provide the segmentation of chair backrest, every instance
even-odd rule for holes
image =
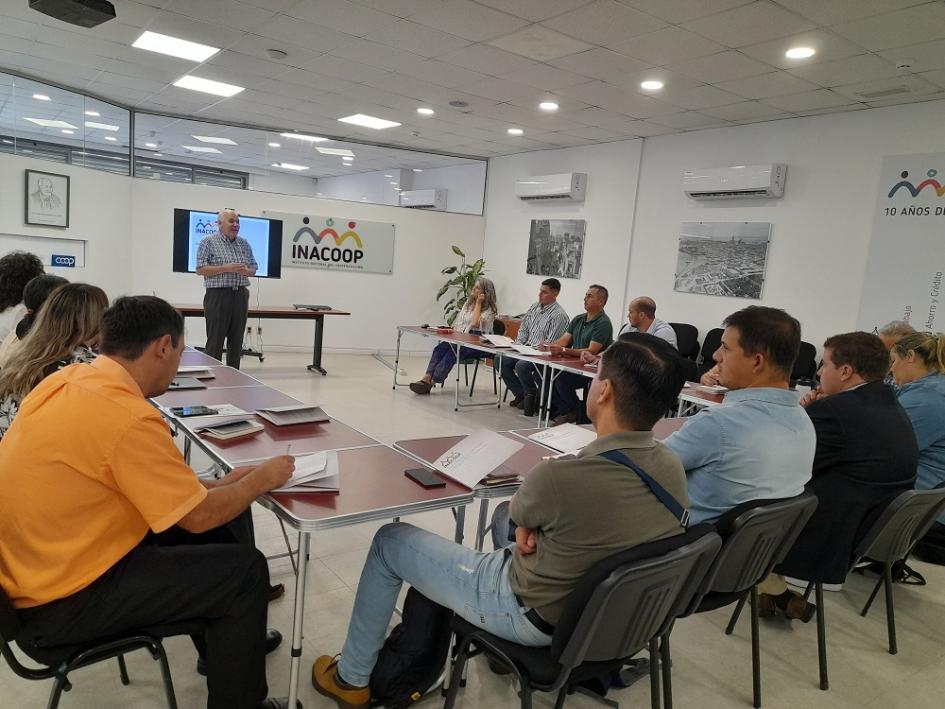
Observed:
[[[791,380],[811,380],[815,377],[817,369],[816,358],[816,348],[810,342],[801,341],[797,358],[794,363],[791,375]]]
[[[806,492],[796,497],[780,500],[764,500],[750,501],[739,505],[719,520],[718,527],[723,540],[722,547],[704,581],[701,589],[684,615],[694,612],[706,593],[740,593],[759,583],[783,560],[817,507],[818,500],[813,494]]]
[[[864,557],[883,562],[893,562],[904,558],[914,545],[928,530],[945,505],[945,486],[939,486],[930,490],[908,490],[903,492],[893,500],[870,528],[857,547],[854,553],[854,564]]]
[[[721,540],[709,525],[700,525],[678,535],[639,546],[604,559],[591,568],[568,598],[552,639],[551,655],[563,668],[566,673],[584,662],[614,660],[631,656],[647,645],[670,622],[699,586],[721,545]]]
[[[506,329],[505,323],[499,319],[495,319],[493,323],[493,334],[500,335],[505,335]]]
[[[722,328],[713,328],[707,332],[704,338],[700,352],[700,362],[702,365],[702,371],[706,371],[714,365],[713,355],[721,344],[721,338],[724,331]]]
[[[668,324],[675,330],[679,354],[684,358],[695,361],[700,351],[700,345],[698,339],[698,329],[693,325],[685,323],[674,323],[672,322]]]
[[[14,608],[5,591],[0,587],[0,643],[6,644],[12,642],[16,637],[19,631],[20,625]]]

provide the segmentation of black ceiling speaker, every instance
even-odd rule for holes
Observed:
[[[115,18],[116,14],[114,5],[106,0],[29,0],[30,8],[59,20],[86,28],[94,27]]]

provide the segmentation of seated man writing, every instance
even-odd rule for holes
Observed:
[[[99,357],[92,363],[68,366],[46,377],[24,400],[0,448],[0,585],[16,607],[22,629],[17,641],[24,649],[75,644],[107,639],[145,628],[159,636],[162,628],[185,620],[205,628],[194,640],[205,651],[210,709],[278,709],[286,706],[286,700],[266,699],[265,649],[269,577],[265,557],[249,544],[215,543],[207,533],[237,517],[257,497],[287,481],[295,465],[289,456],[274,458],[258,466],[235,469],[224,480],[201,483],[182,458],[160,413],[146,399],[164,393],[177,371],[184,344],[182,317],[166,302],[153,296],[121,297],[103,315]]]
[[[650,336],[641,336],[630,343],[619,342],[606,351],[590,390],[587,409],[599,436],[576,455],[542,462],[531,471],[510,503],[512,519],[518,523],[515,546],[488,553],[478,552],[406,523],[386,524],[374,537],[361,577],[340,662],[327,655],[318,658],[313,665],[313,684],[318,692],[335,700],[344,709],[368,707],[368,682],[382,644],[402,584],[405,580],[424,595],[496,635],[527,646],[548,646],[566,599],[590,566],[616,552],[683,532],[678,519],[657,498],[637,474],[600,454],[618,450],[647,472],[683,506],[687,505],[685,477],[678,459],[652,437],[651,428],[676,399],[684,381],[678,358],[667,343]]]
[[[751,306],[730,315],[726,320],[720,346],[713,356],[718,365],[720,383],[729,389],[722,404],[703,409],[664,442],[679,456],[686,470],[690,498],[692,523],[712,521],[740,503],[758,499],[788,498],[801,494],[811,475],[816,439],[813,424],[799,404],[797,394],[789,390],[789,378],[800,344],[800,323],[783,310],[762,306]]]

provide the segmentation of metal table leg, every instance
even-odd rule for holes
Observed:
[[[480,505],[475,544],[476,551],[482,551],[484,544],[484,538],[488,524],[489,499],[484,497],[480,501]]]
[[[295,602],[292,635],[288,706],[295,708],[298,697],[299,689],[300,663],[302,651],[302,631],[304,615],[304,607],[310,545],[310,533],[300,531],[299,536],[298,559],[298,573],[295,586]]]
[[[408,383],[402,383],[398,381],[399,367],[399,363],[401,348],[401,340],[404,332],[398,329],[397,336],[397,340],[395,358],[393,369],[394,373],[392,389],[395,390],[399,386],[408,386]]]
[[[322,351],[323,341],[324,319],[324,315],[317,315],[315,318],[315,325],[313,351],[313,363],[306,368],[310,371],[317,371],[324,376],[328,373],[322,366]]]

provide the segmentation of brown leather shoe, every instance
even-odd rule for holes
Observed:
[[[562,414],[554,418],[551,422],[551,426],[556,426],[561,425],[567,423],[577,423],[577,412],[568,412],[570,413]]]
[[[271,602],[281,597],[285,594],[285,585],[281,583],[277,584],[271,585],[269,591],[269,601]]]
[[[429,394],[432,389],[434,385],[430,383],[421,380],[419,381],[410,383],[409,387],[413,392],[417,394],[424,395]]]
[[[785,599],[767,594],[758,594],[758,606],[759,614],[763,617],[780,617],[790,620],[800,620],[804,623],[810,622],[816,611],[816,605],[806,601],[799,595],[792,592],[790,598]]]
[[[353,688],[343,687],[340,683],[337,666],[339,656],[334,657],[323,655],[315,660],[312,670],[312,683],[317,692],[335,701],[341,709],[368,709],[370,702],[370,691],[368,687]]]

